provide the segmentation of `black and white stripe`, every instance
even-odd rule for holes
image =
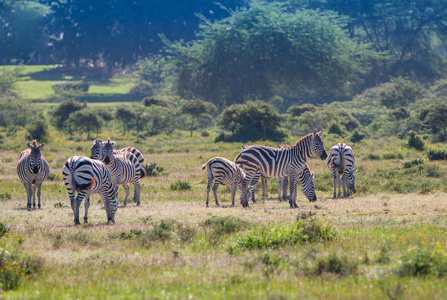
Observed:
[[[251,198],[253,202],[256,202],[255,195],[255,188],[257,183],[261,178],[261,182],[262,196],[267,197],[268,197],[268,187],[267,178],[263,177],[261,174],[261,172],[258,172],[253,178],[250,184],[251,189],[252,187]],[[249,146],[241,146],[242,150],[244,150],[244,149]]]
[[[140,206],[140,186],[139,179],[145,176],[145,171],[140,165],[136,156],[130,152],[114,153],[113,145],[117,144],[109,139],[108,141],[104,143],[103,149],[103,153],[101,157],[112,175],[112,179],[116,185],[123,185],[126,191],[126,196],[123,204],[126,205],[129,192],[128,182],[134,184],[134,201]]]
[[[106,142],[100,139],[96,139],[93,143],[93,144],[90,150],[91,150],[91,154],[90,158],[92,159],[103,160],[103,148]],[[123,153],[132,153],[137,159],[141,167],[142,166],[143,166],[144,161],[144,157],[140,151],[137,148],[130,146],[121,149],[115,150],[114,149],[114,154]]]
[[[36,140],[33,140],[32,144],[27,143],[28,149],[24,150],[20,155],[17,167],[17,172],[18,176],[22,182],[26,189],[27,195],[27,208],[31,210],[31,196],[33,200],[33,207],[36,208],[35,197],[36,190],[37,188],[38,208],[41,208],[40,197],[41,199],[41,186],[43,181],[48,177],[49,173],[49,167],[48,163],[42,155],[41,150],[44,146],[44,142],[38,146]]]
[[[327,165],[329,169],[331,169],[334,180],[334,192],[333,197],[337,199],[336,189],[337,191],[337,183],[339,188],[338,198],[341,194],[341,190],[340,186],[343,186],[343,196],[346,197],[356,192],[355,187],[355,178],[354,174],[357,170],[357,168],[354,168],[355,162],[355,158],[351,147],[344,143],[338,143],[332,147],[330,154],[327,160]],[[340,182],[340,177],[341,173],[343,175]]]
[[[219,206],[217,195],[217,189],[220,184],[225,185],[230,185],[232,204],[234,207],[234,202],[236,190],[241,185],[242,181],[245,177],[244,171],[237,165],[233,162],[227,159],[220,157],[214,157],[201,167],[201,171],[207,169],[207,179],[208,177],[206,206],[209,207],[209,193],[214,179],[213,192],[215,200],[217,206]]]
[[[262,176],[269,178],[279,178],[288,176],[290,183],[290,191],[291,195],[289,202],[291,208],[298,207],[296,203],[296,188],[299,174],[304,170],[307,159],[315,152],[323,161],[327,156],[321,136],[322,132],[315,131],[298,140],[294,146],[282,148],[277,148],[262,146],[250,146],[243,150],[237,157],[235,161],[237,163],[243,164],[243,168],[246,174],[241,187],[241,203],[244,207],[248,207],[248,192],[249,184],[254,176],[260,171]]]
[[[309,167],[306,163],[303,170],[298,176],[298,179],[301,185],[301,189],[303,193],[310,202],[315,202],[317,199],[314,186],[313,179],[315,178],[315,174],[311,172]],[[286,201],[287,197],[287,193],[288,177],[278,178],[278,199],[281,203],[282,200]],[[282,192],[282,198],[281,195],[281,190]]]
[[[82,200],[85,198],[85,209],[84,222],[88,223],[88,209],[90,205],[89,196],[93,193],[99,193],[102,197],[103,202],[106,210],[108,222],[114,223],[115,213],[118,207],[117,196],[117,187],[113,183],[111,175],[105,164],[100,161],[91,159],[84,156],[73,156],[66,161],[62,172],[64,181],[70,200],[71,205],[74,215],[74,221],[75,225],[80,224],[79,217],[79,211]],[[75,199],[75,194],[76,190],[78,194]]]

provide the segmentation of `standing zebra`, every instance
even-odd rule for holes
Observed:
[[[259,171],[253,178],[250,184],[250,185],[252,188],[251,197],[253,202],[256,202],[255,195],[255,187],[260,178],[261,180],[262,196],[267,197],[268,197],[268,189],[267,178],[263,177]],[[249,146],[241,146],[242,150],[243,150]]]
[[[297,208],[296,199],[296,191],[298,176],[304,170],[307,159],[315,152],[323,160],[327,158],[327,154],[324,148],[323,140],[321,138],[322,132],[315,131],[298,140],[294,146],[283,148],[276,148],[256,145],[248,147],[241,152],[237,157],[235,163],[243,163],[246,176],[242,183],[241,192],[241,204],[245,207],[249,207],[248,200],[248,190],[249,184],[254,176],[260,171],[263,176],[269,178],[278,178],[288,176],[290,181],[290,195],[289,203],[291,208]]]
[[[143,167],[144,157],[140,151],[137,148],[130,146],[124,148],[116,150],[112,150],[114,154],[125,154],[130,153],[134,155],[137,159],[139,163],[140,167],[140,174],[146,174]],[[102,161],[104,160],[103,156],[103,152],[104,146],[106,142],[100,139],[96,139],[93,143],[91,149],[91,154],[90,158],[97,159]],[[126,205],[127,201],[130,191],[130,189],[127,183],[123,184],[122,185],[125,191],[125,195],[124,205]],[[141,176],[144,177],[144,175]]]
[[[351,147],[344,143],[338,143],[332,147],[330,154],[327,160],[327,164],[328,168],[332,170],[332,174],[334,179],[334,190],[333,199],[337,198],[336,191],[338,182],[339,191],[338,198],[341,194],[341,190],[340,186],[343,185],[343,194],[345,198],[351,194],[356,192],[355,187],[355,178],[354,174],[357,170],[357,168],[354,169],[355,161],[354,155]],[[340,181],[340,174],[344,174],[342,176],[341,183]]]
[[[131,182],[134,186],[134,201],[140,206],[140,186],[139,179],[146,175],[144,169],[140,165],[136,156],[129,152],[118,153],[114,153],[113,146],[117,143],[109,140],[104,144],[102,157],[105,164],[109,170],[112,176],[112,179],[116,185],[123,185],[127,186],[127,190],[125,186],[126,196],[123,204],[126,205],[129,192],[129,188],[128,188],[127,184]]]
[[[27,142],[28,149],[25,150],[21,153],[17,167],[18,176],[22,182],[26,189],[27,195],[27,210],[31,209],[31,195],[33,199],[33,207],[36,208],[35,197],[36,189],[37,187],[38,208],[41,208],[40,197],[41,199],[41,186],[43,181],[48,177],[49,173],[49,166],[42,154],[41,151],[45,144],[43,143],[38,146],[36,140],[33,140],[31,144]]]
[[[207,176],[208,180],[207,189],[207,194],[206,207],[210,206],[209,205],[209,194],[211,187],[212,182],[214,179],[213,192],[217,207],[219,204],[217,196],[217,191],[219,184],[230,185],[231,194],[232,202],[232,206],[234,206],[234,202],[236,190],[237,186],[240,188],[242,181],[245,177],[244,171],[237,165],[233,162],[227,159],[220,157],[214,157],[209,160],[206,164],[202,165],[201,170],[207,169]]]
[[[66,161],[62,172],[64,181],[70,200],[71,205],[74,215],[74,224],[76,225],[80,224],[79,217],[79,211],[82,200],[85,198],[85,208],[84,223],[88,223],[88,209],[90,205],[89,195],[93,193],[97,193],[101,194],[103,200],[107,215],[108,222],[115,223],[114,219],[118,204],[116,197],[117,195],[117,189],[114,185],[109,171],[103,163],[97,160],[93,160],[84,156],[73,156]],[[75,191],[79,192],[78,193],[75,199]]]

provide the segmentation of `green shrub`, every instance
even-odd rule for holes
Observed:
[[[385,153],[382,155],[383,159],[402,159],[404,158],[402,154],[403,153]]]
[[[350,138],[350,141],[356,143],[361,141],[362,140],[367,137],[367,134],[363,132],[359,131],[361,130],[355,129]]]
[[[291,106],[287,109],[287,113],[294,117],[298,117],[305,112],[309,111],[311,112],[316,111],[316,107],[312,104],[304,104],[302,105],[295,105]]]
[[[310,243],[333,240],[336,236],[336,231],[331,226],[316,219],[306,219],[304,220],[300,220],[295,223],[282,225],[264,226],[250,231],[245,235],[237,239],[235,246],[241,248],[248,249],[252,249],[275,248],[287,245],[292,245],[298,243]]]
[[[370,153],[366,155],[365,154],[365,159],[372,160],[380,160],[381,158],[380,154]]]
[[[191,187],[190,183],[186,182],[187,181],[178,180],[170,185],[171,190],[177,191],[190,190],[191,188]]]
[[[417,136],[415,132],[411,132],[410,135],[408,142],[408,147],[413,148],[419,151],[420,151],[424,150],[425,146],[425,145],[422,139],[418,136]]]
[[[413,166],[423,165],[424,163],[425,162],[421,159],[414,159],[412,160],[407,162],[403,162],[403,168],[407,169],[410,168],[415,167]]]
[[[406,252],[401,258],[402,263],[400,267],[397,271],[400,276],[424,276],[426,275],[443,276],[447,275],[447,258],[444,253],[432,251],[419,247],[414,251]]]
[[[22,255],[18,249],[11,251],[7,251],[6,249],[0,248],[0,284],[1,290],[7,291],[17,288],[21,279],[25,278],[37,273],[41,266],[41,261],[27,256]]]
[[[52,85],[52,88],[55,94],[63,94],[69,92],[84,92],[84,93],[88,92],[89,86],[89,84],[84,82],[78,81],[74,81],[76,82],[64,82],[56,83]]]
[[[327,132],[331,134],[335,134],[340,136],[342,137],[344,136],[344,132],[340,124],[336,123],[333,123],[328,127]]]
[[[201,136],[204,137],[208,137],[210,135],[208,131],[204,130],[201,132]]]
[[[0,222],[0,238],[7,234],[10,230],[4,223]]]
[[[159,240],[164,241],[171,238],[173,236],[173,232],[174,226],[175,221],[171,220],[162,220],[161,219],[160,224],[154,226],[154,228],[148,231],[147,235],[149,239],[154,241]]]
[[[337,254],[332,252],[326,256],[322,255],[318,256],[317,255],[315,267],[309,271],[312,273],[318,275],[325,273],[330,273],[342,276],[347,276],[352,274],[356,274],[358,269],[358,261],[355,259],[343,254]]]
[[[214,216],[212,218],[205,220],[203,224],[204,226],[212,228],[214,232],[220,235],[223,234],[228,234],[236,232],[241,230],[241,229],[246,227],[248,223],[235,217],[229,216],[222,217]]]
[[[430,149],[427,153],[427,156],[430,161],[437,160],[447,160],[447,151],[445,150]]]
[[[151,163],[144,164],[143,166],[144,170],[145,168],[146,176],[157,176],[161,174],[166,170],[162,167],[157,166],[156,163],[150,162]]]
[[[11,199],[12,195],[10,193],[6,192],[4,193],[0,193],[0,199]]]
[[[44,119],[40,119],[36,121],[29,124],[26,128],[28,132],[27,138],[31,140],[35,139],[40,142],[48,142],[49,140],[49,133],[48,131],[49,127],[47,121]]]

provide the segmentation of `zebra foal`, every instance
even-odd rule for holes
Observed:
[[[307,159],[315,152],[323,160],[327,158],[327,154],[324,148],[323,140],[321,138],[323,133],[315,131],[298,140],[294,146],[282,148],[276,148],[256,145],[248,147],[241,152],[236,158],[235,162],[243,165],[246,176],[242,183],[241,192],[241,204],[245,207],[249,207],[248,200],[249,196],[248,191],[249,185],[254,176],[259,172],[266,178],[278,178],[288,176],[290,183],[290,194],[289,203],[291,208],[298,208],[296,201],[296,191],[298,176],[304,170]]]
[[[343,195],[345,198],[356,192],[355,187],[355,177],[354,173],[358,170],[354,168],[355,162],[355,158],[351,147],[344,143],[338,143],[332,147],[330,154],[327,160],[327,165],[329,169],[331,169],[334,180],[334,190],[333,199],[337,198],[336,189],[337,191],[337,183],[339,191],[338,196],[339,198],[341,194],[341,185],[343,188]],[[340,175],[342,175],[341,182],[340,181]]]
[[[111,173],[112,179],[116,185],[123,185],[126,191],[126,196],[123,204],[126,205],[129,192],[128,182],[134,184],[134,200],[139,207],[140,203],[140,186],[139,179],[145,176],[146,174],[144,170],[140,165],[137,157],[130,152],[122,152],[114,153],[113,146],[117,143],[109,139],[104,144],[102,157],[105,164]]]
[[[38,207],[41,208],[40,197],[41,199],[41,186],[43,181],[48,177],[49,173],[49,167],[48,163],[42,155],[41,150],[44,146],[44,143],[37,145],[37,141],[33,140],[31,145],[28,141],[27,143],[28,149],[24,150],[20,155],[17,167],[17,172],[18,176],[22,182],[26,189],[27,195],[27,210],[31,209],[31,196],[34,203],[32,203],[34,208],[36,207],[35,198],[36,189],[37,189]]]
[[[217,206],[220,206],[217,196],[217,189],[220,184],[225,185],[230,185],[231,194],[232,202],[232,206],[234,206],[234,202],[236,190],[237,187],[239,187],[245,177],[244,171],[237,165],[233,162],[227,159],[220,157],[213,157],[206,163],[202,165],[201,170],[203,171],[207,168],[207,179],[208,177],[207,192],[206,207],[210,206],[209,205],[209,193],[214,179],[213,192],[215,200]]]
[[[315,173],[311,173],[309,166],[306,163],[301,173],[298,175],[298,179],[301,184],[301,189],[303,193],[310,202],[315,202],[317,199],[315,192],[313,180],[315,177]],[[281,203],[281,201],[286,201],[287,197],[287,193],[288,177],[278,178],[278,199]],[[281,195],[281,190],[282,192],[282,198]]]
[[[114,186],[110,172],[104,164],[100,161],[91,159],[84,156],[73,156],[67,160],[62,171],[63,178],[70,200],[71,207],[74,214],[74,224],[76,225],[80,224],[79,217],[79,213],[81,202],[85,199],[84,207],[85,207],[84,223],[88,223],[88,210],[90,205],[89,196],[94,193],[99,193],[102,197],[107,215],[108,223],[115,223],[115,213],[118,207],[117,196],[117,188]],[[75,199],[75,193],[77,190],[77,195]]]

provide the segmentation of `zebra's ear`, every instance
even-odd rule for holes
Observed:
[[[115,141],[111,141],[112,146],[113,146],[117,143]]]
[[[353,173],[357,172],[358,168],[357,166],[356,168],[351,171],[351,173]]]
[[[44,147],[45,143],[43,143],[39,145],[38,148],[42,149]]]
[[[323,136],[324,132],[324,129],[322,129],[322,130],[318,132],[318,134],[320,137]]]
[[[28,142],[27,141],[27,146],[30,148],[32,148],[32,145]]]
[[[245,146],[243,145],[241,145],[242,150],[246,149],[245,148]]]
[[[314,129],[313,134],[313,135],[317,134],[317,129]]]
[[[311,174],[311,178],[314,179],[315,179],[315,172]]]

